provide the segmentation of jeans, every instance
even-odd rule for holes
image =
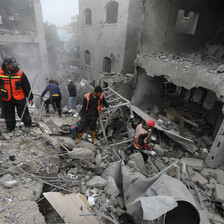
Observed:
[[[75,110],[77,105],[76,104],[76,97],[69,97],[69,102],[68,100],[69,106],[69,110],[73,109],[72,108],[72,102],[74,104],[74,108]]]

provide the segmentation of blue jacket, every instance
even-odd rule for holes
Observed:
[[[61,97],[61,93],[59,88],[58,85],[57,85],[53,83],[49,83],[46,87],[41,95],[42,98],[49,90],[50,96],[56,95],[54,94],[59,94]]]

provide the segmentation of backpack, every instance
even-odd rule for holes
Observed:
[[[77,123],[71,126],[70,127],[70,132],[71,136],[74,140],[77,139],[79,130],[79,122],[77,122]]]

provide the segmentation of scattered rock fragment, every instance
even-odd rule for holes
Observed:
[[[119,190],[113,177],[108,177],[108,181],[107,184],[104,189],[105,193],[109,194],[110,196],[114,196],[115,198],[120,194],[120,190]]]
[[[108,181],[104,179],[99,176],[96,176],[94,177],[87,182],[87,186],[90,187],[102,188],[106,186],[107,182]]]
[[[68,156],[73,159],[86,160],[90,160],[94,159],[94,154],[91,150],[84,148],[73,148],[73,150],[72,151],[68,153]]]

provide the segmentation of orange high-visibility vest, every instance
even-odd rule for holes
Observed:
[[[22,100],[25,98],[25,94],[21,84],[21,79],[24,71],[20,70],[18,72],[11,76],[6,75],[0,67],[0,83],[1,99],[4,101],[9,101],[13,98],[12,97],[16,100]]]
[[[99,98],[97,110],[98,110],[98,114],[100,115],[101,114],[101,110],[103,105],[102,102],[103,98],[103,94],[101,94],[100,98]],[[90,97],[91,93],[89,93],[85,95],[85,97],[87,101],[86,111],[87,111],[89,107]]]
[[[142,124],[139,124],[136,128],[134,138],[134,143],[133,141],[134,146],[138,149],[140,149],[144,148],[144,146],[140,146],[139,143],[140,136],[143,134],[147,134],[147,138],[145,138],[144,143],[147,144],[149,136],[149,135],[148,131],[144,129]]]

